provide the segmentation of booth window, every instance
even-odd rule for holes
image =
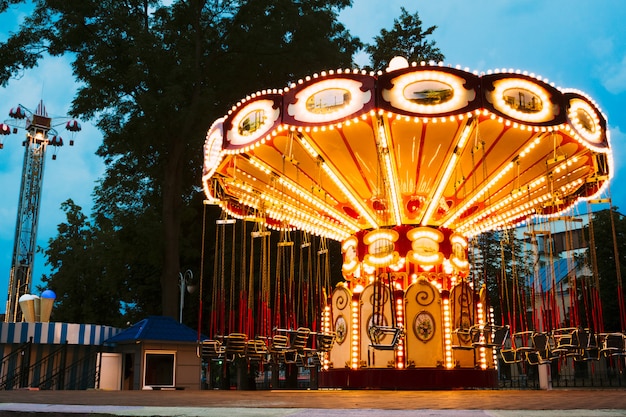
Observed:
[[[159,387],[175,387],[175,356],[176,358],[175,351],[145,351],[144,386]]]

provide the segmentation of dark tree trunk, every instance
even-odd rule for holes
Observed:
[[[162,194],[163,200],[163,217],[162,221],[163,227],[164,248],[163,269],[161,278],[162,302],[162,315],[178,319],[179,313],[179,284],[180,262],[179,253],[181,220],[183,161],[184,142],[177,138],[173,138],[170,147],[165,166],[165,171]]]

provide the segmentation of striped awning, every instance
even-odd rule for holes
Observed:
[[[32,338],[32,342],[36,344],[62,344],[67,343],[73,345],[100,345],[107,339],[119,333],[121,329],[109,326],[89,324],[63,323],[22,322],[12,323],[0,322],[0,344],[19,344],[27,342]]]

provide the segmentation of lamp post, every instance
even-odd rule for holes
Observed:
[[[192,271],[188,269],[184,273],[182,272],[179,273],[180,302],[179,318],[179,322],[182,323],[185,292],[193,293],[196,289],[196,285],[191,284],[193,277]]]

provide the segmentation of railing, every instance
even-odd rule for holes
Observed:
[[[94,351],[84,354],[72,356],[72,360],[69,364],[67,359],[70,349],[67,345],[63,345],[63,347],[54,352],[31,367],[33,378],[30,386],[42,389],[71,390],[83,390],[98,387],[100,374],[99,368],[96,364],[99,351]]]
[[[83,390],[98,387],[100,374],[97,364],[99,349],[88,351],[64,344],[32,364],[30,362],[33,343],[29,342],[20,346],[2,359],[0,366],[0,390],[9,390],[28,387],[46,390]]]
[[[67,357],[67,342],[58,348],[36,362],[29,367],[30,387],[42,389],[63,389],[64,383],[62,376],[64,376],[58,371],[65,368]]]
[[[608,358],[603,358],[596,362],[578,362],[568,358],[561,361],[555,361],[548,365],[542,366],[550,366],[550,384],[552,388],[626,388],[626,376],[624,372],[624,359],[613,360]],[[501,362],[499,370],[499,387],[503,389],[540,389],[539,374],[539,365],[531,365],[522,362],[508,364]]]
[[[2,358],[0,362],[0,390],[10,390],[22,387],[27,385],[28,371],[28,366],[30,359],[30,354],[32,343],[32,336],[29,341],[19,346],[14,350]]]

